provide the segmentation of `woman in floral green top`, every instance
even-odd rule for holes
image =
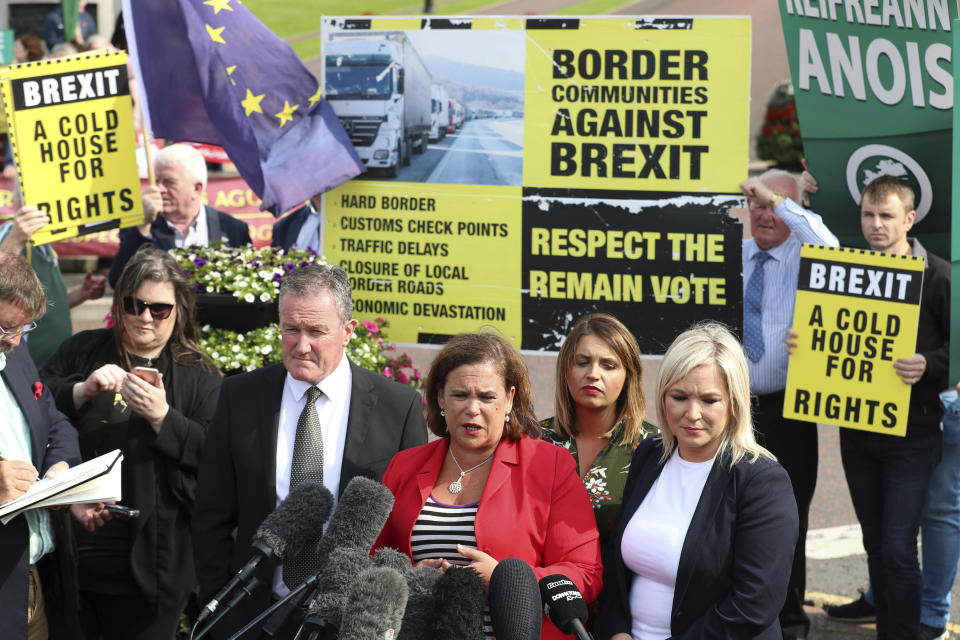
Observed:
[[[590,498],[597,519],[601,549],[605,554],[607,540],[619,516],[623,492],[633,452],[642,439],[658,430],[644,419],[646,405],[642,385],[642,369],[637,342],[630,332],[618,319],[606,314],[591,314],[580,319],[567,337],[558,356],[556,374],[555,416],[542,421],[543,438],[569,450],[577,462],[579,473]]]

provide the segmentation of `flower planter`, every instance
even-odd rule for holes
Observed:
[[[238,332],[246,332],[278,322],[278,309],[276,301],[248,303],[230,294],[197,294],[197,324],[201,326],[208,325],[212,327],[232,330]]]

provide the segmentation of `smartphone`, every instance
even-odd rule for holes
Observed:
[[[132,373],[154,386],[158,388],[161,375],[159,371],[155,368],[138,366],[133,368]]]
[[[104,509],[116,516],[134,518],[139,517],[140,513],[140,510],[120,505],[113,504],[115,505],[105,505]]]

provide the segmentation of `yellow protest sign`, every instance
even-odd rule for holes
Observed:
[[[524,350],[557,350],[578,318],[594,311],[616,315],[635,333],[644,354],[662,353],[681,329],[697,319],[713,319],[737,328],[742,324],[741,227],[726,211],[743,203],[739,183],[747,173],[749,134],[750,18],[636,16],[594,17],[377,17],[326,17],[323,22],[323,92],[369,172],[325,194],[321,205],[323,254],[346,269],[352,280],[358,319],[390,318],[392,339],[414,343],[440,343],[458,333],[494,327]]]
[[[0,91],[5,92],[9,90],[9,67],[0,67]],[[8,129],[7,119],[6,118],[4,109],[0,107],[0,133],[7,133]]]
[[[373,195],[366,183],[349,181],[326,200],[325,244],[328,255],[349,273],[358,317],[388,317],[393,335],[413,336],[418,342],[443,342],[447,336],[494,325],[509,336],[520,337],[522,329],[520,296],[514,294],[521,286],[520,187],[455,185],[385,185]]]
[[[734,192],[743,176],[742,164],[729,159],[749,156],[749,137],[739,133],[748,129],[749,110],[743,108],[742,97],[749,94],[750,49],[750,18],[707,19],[678,17],[671,22],[659,21],[656,28],[647,28],[644,19],[583,18],[565,28],[527,29],[527,91],[524,169],[525,186],[673,192]]]
[[[52,222],[31,237],[37,245],[121,226],[132,226],[142,221],[142,206],[135,152],[132,111],[124,53],[98,51],[90,54],[15,65],[9,69],[9,81],[3,85],[3,104],[10,126],[14,154],[25,202],[47,211]]]
[[[790,358],[784,406],[784,417],[898,436],[905,436],[911,388],[896,374],[893,364],[898,358],[913,356],[915,352],[924,261],[917,257],[850,249],[805,245],[801,249],[801,263],[793,326],[798,333],[798,346]]]

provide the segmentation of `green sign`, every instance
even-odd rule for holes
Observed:
[[[14,34],[13,30],[0,30],[0,65],[8,65],[13,63],[13,56]]]
[[[951,256],[953,186],[952,169],[954,114],[953,23],[958,17],[957,0],[778,0],[808,167],[820,183],[820,192],[812,198],[812,205],[844,245],[867,247],[859,223],[860,192],[876,175],[891,174],[906,180],[916,192],[916,223],[911,233],[931,252],[949,260]],[[952,365],[951,380],[960,375],[960,358],[951,358]],[[960,314],[952,314],[952,325],[960,327]]]

